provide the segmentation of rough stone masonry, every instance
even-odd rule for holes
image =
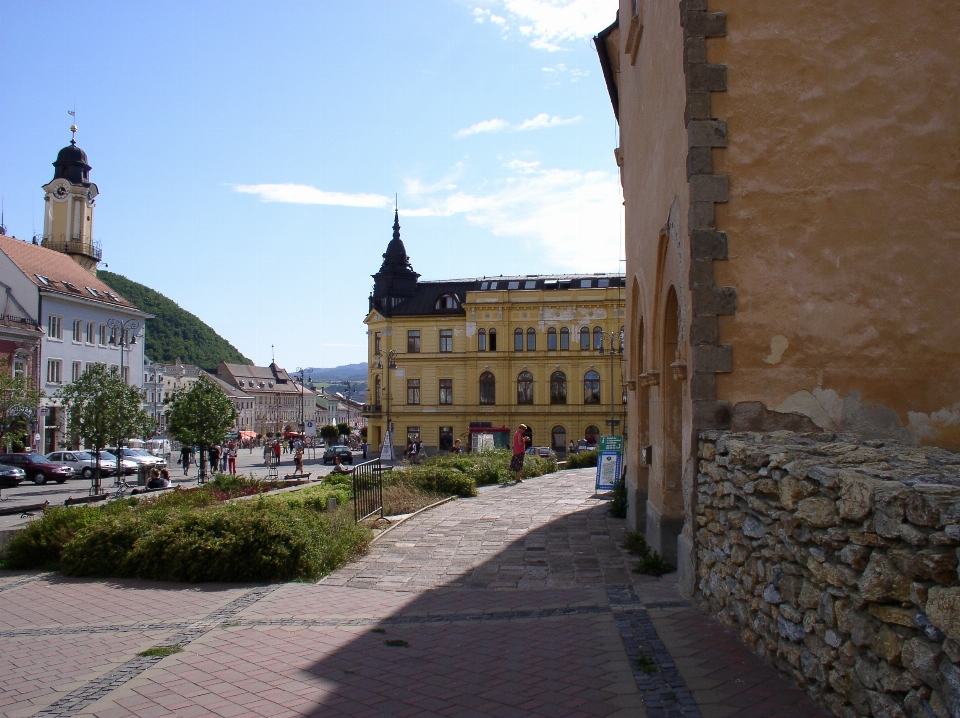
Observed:
[[[845,434],[803,434],[781,431],[772,433],[706,432],[700,435],[697,510],[698,599],[702,610],[718,616],[762,656],[793,677],[806,691],[840,716],[960,718],[960,455],[929,447],[910,447],[894,442],[869,441]]]

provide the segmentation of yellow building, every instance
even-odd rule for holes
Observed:
[[[520,422],[530,426],[531,446],[549,446],[564,452],[570,441],[595,443],[597,435],[610,433],[611,412],[615,415],[615,433],[620,433],[623,407],[620,348],[625,311],[623,274],[502,276],[442,281],[421,281],[410,265],[395,218],[393,239],[389,244],[371,296],[368,317],[368,400],[362,409],[369,422],[369,443],[379,447],[385,442],[388,419],[394,425],[393,444],[398,456],[410,440],[422,443],[428,453],[446,450],[459,438],[464,449],[489,444],[504,445]]]

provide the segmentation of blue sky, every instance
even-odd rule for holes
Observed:
[[[615,18],[616,0],[412,0],[312,2],[59,2],[8,0],[0,4],[0,181],[8,232],[24,239],[42,231],[42,186],[52,178],[52,160],[70,138],[68,109],[77,108],[77,144],[87,152],[100,193],[94,227],[109,269],[161,291],[207,322],[257,363],[268,364],[273,344],[278,362],[288,368],[364,362],[367,298],[392,230],[394,194],[399,195],[402,235],[413,266],[426,279],[568,271],[621,271],[621,201],[614,157],[616,126],[591,38]]]

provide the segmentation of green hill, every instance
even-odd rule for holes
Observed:
[[[179,357],[183,363],[196,365],[208,370],[214,370],[219,361],[249,365],[254,363],[245,357],[232,345],[218,334],[208,325],[157,291],[112,272],[99,270],[96,276],[143,311],[155,315],[154,319],[147,320],[145,353],[151,360],[161,363],[172,363]]]

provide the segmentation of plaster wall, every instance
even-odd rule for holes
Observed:
[[[728,148],[713,150],[714,173],[729,175],[729,203],[716,205],[717,229],[728,233],[729,262],[715,262],[716,284],[736,287],[737,313],[720,318],[720,341],[733,345],[734,372],[717,376],[717,398],[733,403],[759,401],[771,409],[802,414],[822,428],[850,430],[863,435],[960,448],[960,305],[954,279],[960,236],[960,75],[955,71],[960,63],[960,16],[954,2],[897,3],[890,0],[869,0],[853,5],[817,0],[776,3],[710,0],[709,10],[726,13],[726,37],[707,39],[708,62],[727,65],[727,91],[712,93],[715,115],[727,121]],[[657,186],[640,182],[643,192],[628,199],[628,228],[631,209],[645,215],[664,201]],[[681,79],[682,72],[671,65],[678,50],[671,46],[656,54],[662,72]],[[647,139],[651,160],[674,134],[668,125]],[[643,88],[654,99],[661,82],[654,67]],[[676,41],[676,33],[651,33],[653,39]],[[645,258],[628,255],[628,271]]]

